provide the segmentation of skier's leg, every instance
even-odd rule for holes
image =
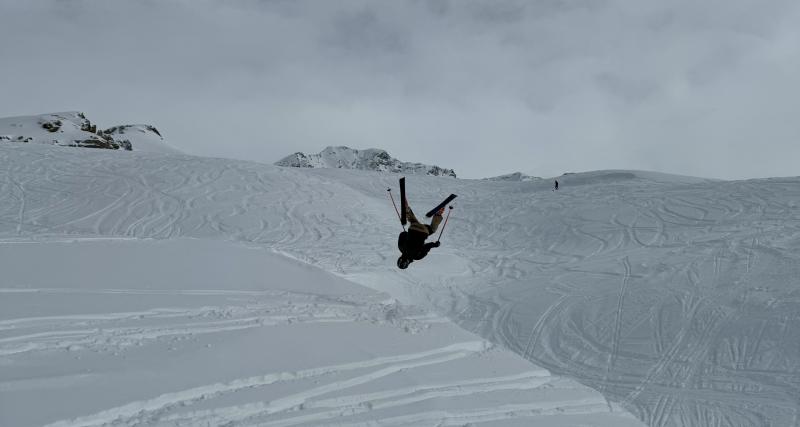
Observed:
[[[428,233],[428,225],[419,222],[409,207],[406,212],[407,217],[409,224],[408,231],[417,231],[423,233]]]
[[[407,205],[406,212],[407,220],[412,224],[419,224],[418,220],[415,216],[410,207],[410,206]]]
[[[429,225],[430,230],[430,234],[431,234],[435,233],[440,223],[442,222],[443,218],[441,214],[438,213],[433,216],[430,226]]]

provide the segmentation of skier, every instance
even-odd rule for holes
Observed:
[[[559,184],[557,180],[555,180],[554,187],[554,191],[558,191],[559,187]]]
[[[406,202],[406,214],[407,218],[410,223],[408,231],[401,232],[398,238],[398,247],[401,251],[401,255],[397,261],[397,266],[401,269],[406,269],[410,263],[416,260],[420,260],[426,256],[431,248],[435,248],[440,246],[440,241],[425,243],[425,240],[436,231],[443,218],[444,207],[440,208],[433,217],[430,225],[420,223],[415,216]]]

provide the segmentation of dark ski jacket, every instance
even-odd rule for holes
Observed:
[[[409,231],[401,232],[398,238],[398,247],[402,254],[407,258],[415,260],[420,260],[427,255],[431,248],[438,247],[440,243],[434,242],[424,243],[429,234],[414,230]]]

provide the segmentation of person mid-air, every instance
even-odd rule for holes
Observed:
[[[406,202],[406,216],[410,224],[408,231],[401,232],[398,238],[398,247],[401,251],[401,255],[397,261],[397,266],[402,269],[406,269],[411,262],[423,259],[431,249],[441,246],[439,241],[426,243],[426,239],[431,235],[435,233],[443,218],[444,207],[440,208],[434,215],[430,225],[419,222]]]
[[[421,223],[416,217],[407,202],[405,191],[405,179],[403,176],[400,181],[401,210],[397,212],[403,226],[410,222],[408,231],[401,232],[398,238],[398,248],[401,252],[401,256],[397,259],[397,266],[401,269],[406,269],[413,261],[423,259],[432,248],[441,246],[439,240],[432,242],[426,243],[426,239],[437,231],[439,225],[443,219],[443,214],[445,206],[458,196],[451,194],[441,203],[426,214],[427,217],[432,217],[431,223],[427,224]],[[391,189],[388,189],[389,193],[391,198]],[[392,201],[394,205],[393,197]]]

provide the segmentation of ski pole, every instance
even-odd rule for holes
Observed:
[[[453,206],[449,206],[449,208],[448,213],[441,230],[440,229],[440,234],[437,239],[437,242],[439,242],[445,228],[451,212],[453,208]]]
[[[389,195],[395,210],[397,214],[398,218],[401,222],[401,226],[403,230],[404,232],[405,230],[405,228],[403,224],[402,226],[402,221],[399,210],[398,209],[394,200],[391,192],[391,188],[388,188],[387,191]]]

